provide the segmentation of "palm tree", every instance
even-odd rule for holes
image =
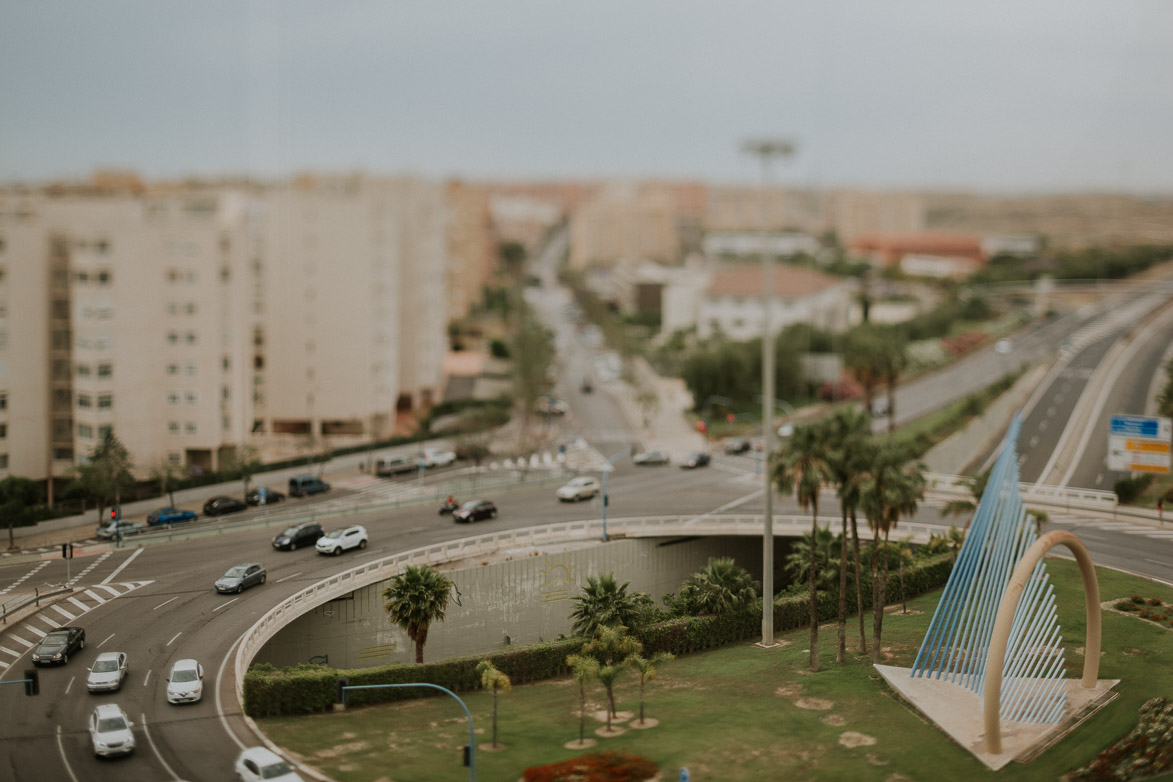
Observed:
[[[453,583],[449,578],[427,565],[418,566],[408,565],[402,573],[392,578],[390,586],[381,594],[387,602],[384,607],[391,620],[406,631],[409,638],[415,645],[415,663],[423,663],[423,648],[426,643],[430,624],[444,619]]]
[[[834,534],[829,527],[819,526],[815,546],[815,555],[817,579],[817,588],[822,589],[833,589],[840,574],[840,559],[836,551],[842,547],[842,537]],[[803,533],[799,540],[794,542],[791,551],[786,557],[784,563],[784,570],[792,580],[797,581],[808,571],[810,558],[811,538],[809,533]]]
[[[860,500],[860,482],[869,461],[868,454],[871,444],[868,416],[854,407],[844,407],[839,409],[827,423],[826,433],[828,450],[827,459],[840,502],[842,521],[842,532],[840,536],[840,557],[837,653],[837,663],[841,665],[845,663],[846,631],[847,551],[848,521],[849,517],[854,554],[854,576],[859,620],[860,654],[867,652],[863,611],[860,551],[856,513]]]
[[[619,585],[611,573],[596,578],[588,576],[587,583],[581,594],[571,599],[577,604],[570,616],[573,621],[572,630],[576,635],[593,636],[600,627],[635,626],[644,605],[651,602],[645,593],[627,593],[630,581]]]
[[[600,664],[596,675],[605,688],[607,694],[608,714],[607,729],[611,728],[610,718],[615,715],[615,706],[613,694],[613,686],[618,674],[627,666],[627,658],[642,652],[642,643],[628,634],[628,627],[620,625],[611,627],[600,627],[595,633],[592,639],[582,646],[581,654],[593,656]]]
[[[598,661],[592,657],[582,654],[577,655],[569,655],[565,661],[571,669],[574,680],[578,684],[580,705],[579,711],[580,717],[580,728],[579,745],[584,744],[584,734],[586,701],[585,692],[586,683],[596,677],[600,666]]]
[[[876,327],[866,322],[857,326],[847,333],[844,346],[844,362],[847,369],[864,390],[864,412],[869,418],[872,414],[875,391],[885,374],[885,363],[882,358],[883,351],[881,345],[882,340]]]
[[[637,653],[628,656],[629,664],[638,671],[640,678],[639,696],[640,702],[638,724],[644,725],[644,699],[645,683],[654,679],[657,672],[655,663],[665,662],[674,658],[673,654],[666,652],[661,652],[646,658]]]
[[[898,542],[899,581],[900,583],[902,606],[902,613],[908,614],[905,588],[904,575],[904,566],[906,562],[911,562],[914,558],[914,553],[912,547],[911,537],[907,537]]]
[[[736,612],[753,605],[760,595],[761,585],[743,568],[737,565],[731,557],[723,558],[710,558],[704,568],[692,575],[681,588],[679,597],[701,615],[719,615]]]
[[[773,477],[781,492],[785,494],[795,493],[800,506],[804,509],[810,507],[812,515],[811,539],[817,539],[818,500],[822,482],[831,476],[826,456],[823,427],[809,425],[796,428],[786,444],[777,454]],[[810,666],[813,673],[819,671],[818,646],[818,617],[815,550],[813,545],[810,550],[809,572],[811,637]]]
[[[962,529],[962,533],[966,532],[973,520],[974,514],[990,477],[990,470],[987,470],[976,476],[969,476],[964,478],[973,498],[957,498],[947,501],[940,510],[940,517],[969,515]]]
[[[881,369],[881,377],[887,389],[887,407],[888,429],[889,436],[894,432],[895,424],[895,389],[900,377],[907,365],[907,360],[904,341],[899,334],[890,329],[885,329],[880,334],[880,349],[879,358]]]
[[[925,489],[924,465],[911,459],[911,455],[905,447],[887,442],[877,450],[874,463],[862,490],[862,502],[873,534],[872,553],[873,589],[873,663],[881,662],[880,644],[888,571],[888,535],[901,517],[914,514]],[[882,534],[884,569],[878,573],[880,557],[876,547]]]
[[[491,690],[493,694],[492,733],[492,745],[495,749],[498,745],[497,738],[498,695],[499,691],[508,693],[512,688],[510,677],[497,669],[489,660],[485,659],[478,664],[476,669],[481,678],[482,689]]]

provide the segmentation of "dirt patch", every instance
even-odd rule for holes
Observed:
[[[883,766],[888,764],[888,761],[879,756],[877,753],[871,752],[866,755],[866,759],[871,765],[878,766]]]
[[[646,718],[642,723],[638,720],[633,721],[627,726],[633,729],[642,730],[656,727],[659,723],[658,719],[650,718]]]
[[[888,776],[885,780],[885,782],[911,782],[910,778],[898,773],[895,773]]]
[[[829,726],[836,727],[840,727],[845,726],[847,722],[845,718],[840,715],[835,714],[831,714],[822,718],[821,722]]]
[[[477,746],[479,750],[485,752],[493,752],[505,750],[508,746],[503,743],[499,743],[495,746],[491,743],[483,743]]]
[[[332,758],[344,754],[358,752],[366,750],[370,748],[370,743],[363,741],[359,741],[340,745],[327,749],[321,750],[314,755],[315,758]]]
[[[832,709],[834,705],[833,701],[819,698],[801,698],[796,701],[796,706],[802,709],[824,711]]]
[[[564,748],[572,750],[579,750],[594,747],[598,742],[594,739],[587,738],[580,741],[578,739],[563,744]]]
[[[1147,654],[1146,651],[1139,648],[1133,647],[1128,647],[1130,648],[1125,648],[1122,652],[1125,656],[1134,657],[1143,656]]]
[[[886,613],[890,615],[922,615],[924,611],[918,610],[911,610],[903,611],[898,607],[895,607],[886,609]]]
[[[627,711],[617,711],[611,718],[611,724],[620,723],[628,721],[634,716],[633,712]],[[596,711],[592,715],[596,721],[607,723],[607,712],[604,708]]]
[[[802,685],[795,683],[788,683],[777,688],[774,692],[775,695],[788,698],[799,695],[803,689]]]
[[[839,735],[838,744],[848,748],[854,748],[862,746],[871,746],[876,744],[876,738],[857,732],[845,732]]]
[[[625,728],[613,725],[609,730],[606,726],[601,727],[594,731],[596,735],[605,738],[615,737],[627,733]]]

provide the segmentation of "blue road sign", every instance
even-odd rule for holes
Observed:
[[[1155,438],[1159,436],[1159,419],[1155,417],[1120,415],[1116,415],[1111,418],[1111,435],[1125,435]]]

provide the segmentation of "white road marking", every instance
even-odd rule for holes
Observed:
[[[178,633],[165,645],[169,647],[176,640],[177,640],[180,635],[182,635],[182,631]]]
[[[36,635],[42,638],[46,636],[49,633],[29,623],[24,626]],[[56,626],[54,626],[50,629],[56,629]],[[43,620],[43,617],[37,617],[40,618]]]
[[[230,600],[220,605],[213,609],[212,608],[213,612],[220,610],[235,602],[241,598],[237,597]]]
[[[298,573],[292,574],[276,581],[275,583],[283,583],[283,582],[294,578],[301,575],[303,573],[299,572]]]
[[[26,640],[20,636],[12,635],[11,638],[26,646],[29,649],[34,648],[35,644]]]
[[[149,681],[151,674],[151,670],[148,670],[146,675],[144,679],[143,685],[144,687],[148,686]]]
[[[165,760],[157,748],[148,729],[146,713],[141,716],[141,723],[143,731],[147,738],[152,750],[171,778],[178,780],[180,778]]]
[[[55,604],[50,607],[66,618],[66,621],[72,621],[76,618],[75,615],[71,614],[56,604]]]
[[[62,761],[72,782],[78,782],[78,779],[72,770],[66,757],[63,745],[62,736],[62,729],[59,724],[57,727],[57,744]]]
[[[242,750],[246,749],[248,746],[238,738],[231,728],[224,713],[221,697],[219,683],[223,678],[225,668],[234,651],[240,642],[239,637],[226,652],[218,669],[215,690],[215,706],[220,720],[227,734],[237,745]]]
[[[90,607],[81,602],[72,596],[67,598],[67,600],[81,610],[82,613],[85,613],[89,611]]]
[[[0,594],[4,594],[10,591],[23,582],[30,578],[49,564],[48,560],[42,562],[23,576],[7,586],[6,588],[0,589]]]
[[[69,693],[73,683],[76,677],[72,675],[64,691],[66,695]]]
[[[154,607],[152,610],[156,610],[162,607],[175,600],[180,596],[177,595],[173,597]]]
[[[0,647],[0,652],[3,652],[18,658],[22,656],[22,653],[17,652],[6,647]]]
[[[100,583],[106,584],[113,580],[117,575],[146,549],[140,547],[117,568]]]
[[[91,589],[87,589],[84,593],[86,595],[97,602],[99,604],[103,604],[107,602],[107,598],[101,596],[95,593]]]
[[[112,638],[116,634],[112,633],[98,644],[98,648],[100,648]]]

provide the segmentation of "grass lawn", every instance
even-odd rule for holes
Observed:
[[[659,721],[658,726],[603,739],[592,732],[602,725],[588,714],[586,735],[599,741],[591,751],[623,750],[658,762],[663,780],[677,780],[681,766],[689,769],[693,780],[920,780],[992,779],[995,775],[894,696],[858,649],[858,620],[849,623],[849,663],[841,668],[834,664],[835,625],[820,631],[821,673],[808,673],[808,629],[779,635],[785,646],[771,651],[740,644],[663,663],[646,691],[646,715]],[[258,720],[259,725],[278,744],[341,782],[468,780],[468,770],[460,765],[460,748],[468,739],[465,715],[449,697],[440,697],[333,713]],[[1083,764],[1135,726],[1139,707],[1152,696],[1173,696],[1173,631],[1105,610],[1101,678],[1119,678],[1118,698],[1029,765],[1012,763],[996,776],[1007,780],[1053,780]],[[462,695],[474,717],[477,734],[477,779],[487,781],[517,782],[525,768],[583,754],[562,745],[578,738],[578,689],[570,679],[521,686],[499,697],[499,751],[484,751],[491,737],[492,696],[479,691]],[[1085,623],[1079,573],[1071,561],[1049,559],[1067,656],[1068,677],[1078,678],[1082,669]],[[884,639],[891,665],[910,666],[940,595],[936,592],[909,602],[909,615],[890,614],[885,618]],[[1109,570],[1099,570],[1101,597],[1106,601],[1137,594],[1173,602],[1173,590]],[[638,713],[638,678],[627,671],[616,687],[617,709]],[[588,711],[602,708],[604,693],[598,684],[588,687]]]

